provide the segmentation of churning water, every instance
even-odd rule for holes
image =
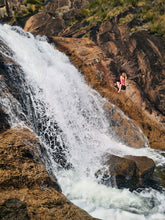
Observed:
[[[55,49],[53,45],[49,44],[44,37],[35,37],[29,33],[25,32],[20,28],[6,25],[0,25],[0,39],[6,43],[13,53],[4,55],[11,57],[20,65],[26,81],[26,89],[25,93],[30,96],[33,107],[33,113],[36,117],[30,117],[30,112],[27,118],[34,118],[31,122],[31,127],[37,134],[46,147],[51,163],[51,167],[46,168],[52,169],[56,176],[62,188],[64,194],[75,204],[84,209],[94,217],[106,220],[118,220],[122,219],[133,220],[161,220],[165,219],[165,194],[152,189],[147,189],[140,192],[131,192],[126,189],[120,190],[116,188],[108,187],[97,183],[94,177],[94,173],[101,167],[101,157],[106,152],[112,153],[120,156],[127,155],[140,155],[147,156],[153,159],[159,166],[163,166],[164,157],[157,151],[148,148],[138,149],[133,149],[115,141],[102,108],[106,101],[99,96],[99,94],[87,86],[80,72],[73,66],[68,58],[62,53]],[[70,163],[73,169],[63,169],[62,166],[68,167]],[[61,152],[62,155],[58,161],[56,157]],[[28,112],[32,111],[29,108]]]

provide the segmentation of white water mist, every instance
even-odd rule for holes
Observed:
[[[112,219],[120,219],[125,218],[129,220],[158,219],[165,219],[164,211],[165,194],[154,190],[144,191],[140,193],[132,193],[127,190],[121,190],[98,184],[95,179],[94,174],[100,167],[101,159],[102,155],[106,152],[112,153],[121,156],[130,154],[132,155],[147,156],[153,159],[159,164],[163,164],[164,159],[158,152],[147,148],[141,149],[134,149],[117,142],[113,139],[109,129],[109,124],[105,116],[102,108],[104,103],[103,99],[98,94],[85,84],[84,78],[70,62],[70,61],[65,55],[54,48],[54,46],[47,43],[46,38],[32,35],[17,27],[11,27],[7,25],[0,25],[0,36],[6,43],[14,53],[13,58],[21,67],[25,74],[27,82],[33,90],[33,95],[38,102],[44,103],[44,114],[34,101],[34,106],[36,105],[36,115],[38,110],[41,117],[44,115],[50,120],[49,127],[50,129],[46,128],[43,134],[47,133],[54,135],[53,130],[55,128],[50,126],[55,120],[61,130],[57,136],[57,141],[62,144],[64,142],[68,150],[65,155],[67,159],[73,166],[74,170],[58,170],[57,165],[53,160],[53,150],[45,142],[45,145],[50,155],[50,157],[55,174],[62,187],[64,194],[76,204],[85,209],[93,216],[106,220]]]

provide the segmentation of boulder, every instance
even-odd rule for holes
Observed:
[[[58,36],[60,32],[64,31],[65,26],[66,28],[67,23],[73,19],[76,14],[78,15],[81,8],[87,4],[88,0],[72,0],[74,1],[68,0],[58,0],[60,1],[53,0],[49,0],[44,3],[44,7],[42,12],[40,12],[29,18],[26,22],[24,29],[27,31],[37,35],[56,36]]]
[[[64,20],[59,16],[53,17],[53,16],[49,14],[44,12],[39,12],[41,13],[36,14],[28,19],[28,20],[25,25],[24,29],[29,32],[33,33],[33,34],[42,36],[44,35],[48,36],[55,35],[55,36],[64,29],[65,23],[64,25]]]
[[[146,187],[151,187],[159,189],[161,188],[160,185],[159,179],[154,174],[155,165],[153,160],[144,156],[130,156],[120,157],[113,155],[108,154],[104,156],[103,161],[103,168],[102,168],[95,173],[95,175],[98,179],[99,182],[106,185],[116,186],[119,188],[129,188],[131,191],[139,188]]]
[[[142,131],[136,123],[125,115],[122,111],[115,106],[109,103],[107,103],[104,105],[104,109],[107,117],[110,123],[111,132],[113,133],[113,138],[117,139],[118,141],[122,142],[128,146],[135,148],[139,148],[146,147],[148,144],[148,140]]]
[[[148,183],[153,179],[153,176],[155,168],[155,164],[153,160],[145,156],[125,156],[125,158],[132,160],[135,162],[138,169],[139,183],[140,185],[144,186]]]
[[[42,163],[41,146],[38,139],[29,129],[17,127],[17,128],[10,129],[0,134],[0,204],[0,219],[4,220],[7,219],[64,219],[73,219],[77,220],[82,219],[86,220],[90,219],[94,219],[83,210],[77,207],[73,204],[62,194],[60,186],[54,176],[49,175],[45,168],[45,165]]]
[[[124,158],[118,157],[119,156],[110,155],[108,159],[104,164],[105,167],[96,172],[95,176],[98,178],[101,183],[106,185],[115,187],[116,186],[119,188],[128,188],[131,190],[137,188],[138,178],[136,163],[132,160]]]

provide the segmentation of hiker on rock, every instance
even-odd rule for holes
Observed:
[[[126,82],[127,76],[125,72],[124,71],[120,77],[120,82],[119,80],[116,84],[118,88],[118,93],[120,93],[121,89],[125,90],[126,88]]]

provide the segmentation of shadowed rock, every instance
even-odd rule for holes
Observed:
[[[153,160],[147,157],[143,156],[124,156],[128,159],[130,159],[134,161],[135,162],[138,169],[139,184],[142,186],[148,186],[146,185],[152,186],[152,183],[154,183],[154,176],[155,164]]]
[[[158,179],[154,174],[155,165],[153,160],[149,158],[142,156],[126,156],[123,158],[114,155],[110,155],[108,154],[102,159],[104,160],[103,164],[104,168],[101,169],[97,172],[95,174],[99,181],[100,182],[106,185],[116,186],[119,188],[129,188],[131,191],[139,188],[146,187],[152,187],[157,189],[161,189],[160,183]]]
[[[1,108],[0,111],[0,133],[1,133],[6,130],[10,128],[10,126],[8,120],[8,115],[5,113],[4,112]]]
[[[13,220],[15,219],[20,220],[24,219],[25,220],[30,220],[30,218],[28,214],[28,212],[26,208],[26,203],[22,202],[18,199],[9,199],[5,201],[0,208],[0,217],[2,220],[13,219]]]

